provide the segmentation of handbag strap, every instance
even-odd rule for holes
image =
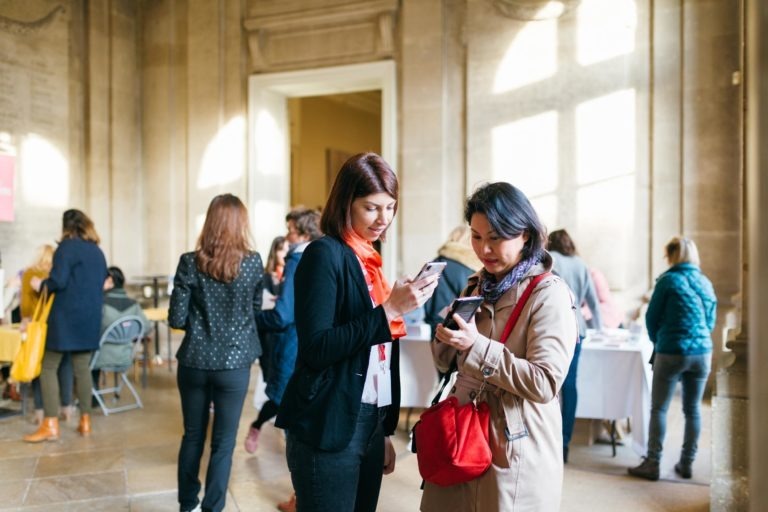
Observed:
[[[533,278],[524,291],[514,308],[506,324],[501,336],[498,342],[505,343],[516,323],[528,299],[537,285],[545,278],[551,275],[551,272],[546,272]]]
[[[47,287],[43,287],[41,292],[33,314],[32,321],[46,323],[53,303],[54,294],[49,292]]]

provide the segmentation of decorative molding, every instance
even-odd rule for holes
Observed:
[[[577,6],[580,0],[491,0],[498,11],[505,16],[514,19],[524,21],[535,21],[559,18],[567,13]]]
[[[243,23],[251,56],[252,72],[271,71],[385,59],[393,57],[395,48],[395,20],[399,4],[398,0],[366,0],[342,5],[247,18]]]
[[[65,8],[61,5],[57,5],[47,14],[35,20],[27,21],[18,20],[6,16],[0,15],[0,31],[24,35],[38,31],[51,24],[57,16],[59,12],[64,12]]]

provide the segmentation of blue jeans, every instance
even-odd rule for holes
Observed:
[[[298,512],[375,512],[381,484],[384,461],[384,440],[382,423],[386,410],[371,404],[362,404],[353,436],[347,447],[338,452],[329,452],[317,449],[299,440],[288,431],[287,438],[286,456],[295,493]]]
[[[666,415],[678,381],[682,381],[682,398],[685,421],[684,439],[680,462],[687,465],[691,464],[695,458],[701,427],[700,406],[711,365],[711,353],[689,356],[662,354],[657,353],[654,361],[648,448],[647,458],[658,462],[661,458],[666,428]]]
[[[206,472],[205,495],[202,504],[202,509],[218,512],[224,509],[237,431],[243,405],[248,388],[250,373],[250,367],[230,370],[204,370],[191,368],[179,365],[177,379],[180,394],[184,427],[184,433],[179,452],[177,473],[178,481],[178,500],[182,510],[193,510],[197,504],[201,485],[198,477],[201,458],[205,443],[211,402],[214,406],[210,461]]]
[[[581,350],[581,339],[576,343],[574,354],[566,377],[561,388],[562,431],[563,443],[563,448],[568,448],[574,429],[578,395],[577,390],[577,374],[579,358]]]

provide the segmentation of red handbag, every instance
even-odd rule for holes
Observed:
[[[448,372],[444,377],[441,387],[432,402],[432,406],[420,415],[420,419],[413,428],[412,450],[416,452],[419,471],[424,481],[441,486],[450,486],[471,481],[485,473],[491,464],[492,456],[489,443],[489,429],[490,411],[487,402],[476,403],[472,401],[461,407],[455,395],[437,403],[449,379],[452,372]],[[499,342],[507,339],[532,291],[541,280],[550,274],[546,273],[535,277],[526,288],[508,320]]]

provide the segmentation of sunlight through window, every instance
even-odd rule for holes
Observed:
[[[272,239],[278,235],[283,235],[286,229],[284,220],[286,213],[285,204],[279,201],[265,200],[255,200],[250,207],[251,219],[251,229],[254,239],[256,245],[255,249],[260,252],[263,258],[265,258],[271,246]]]
[[[635,35],[637,24],[637,10],[634,0],[583,0],[578,9],[577,20],[577,60],[582,65],[588,65],[633,52],[635,47]]]
[[[636,156],[636,115],[635,92],[632,88],[581,103],[576,109],[577,183],[583,184],[634,173]]]
[[[548,78],[554,75],[557,69],[557,20],[546,20],[525,24],[512,42],[497,69],[494,82],[493,93],[499,94]]]
[[[62,208],[69,205],[69,171],[68,162],[59,150],[50,142],[36,134],[29,134],[21,144],[20,161],[21,185],[24,199],[26,203],[33,206],[55,208]]]
[[[635,177],[633,175],[619,177],[606,181],[580,187],[577,192],[577,211],[576,225],[586,227],[580,233],[579,247],[589,247],[589,254],[611,254],[610,258],[601,258],[601,270],[615,287],[622,288],[632,281],[632,277],[627,273],[631,266],[626,263],[634,259],[632,252],[635,233]]]
[[[276,120],[268,110],[264,109],[259,112],[256,118],[254,136],[259,143],[258,146],[259,150],[256,154],[256,174],[264,176],[273,175],[278,176],[283,174],[286,167],[286,146],[285,135]]]
[[[492,133],[492,147],[493,179],[508,181],[524,191],[529,197],[542,195],[555,191],[558,185],[558,114],[554,111],[550,111],[493,128]]]
[[[241,116],[237,116],[231,120],[222,128],[218,132],[211,142],[207,146],[203,155],[197,185],[200,190],[235,182],[243,176],[245,165],[245,119]]]

